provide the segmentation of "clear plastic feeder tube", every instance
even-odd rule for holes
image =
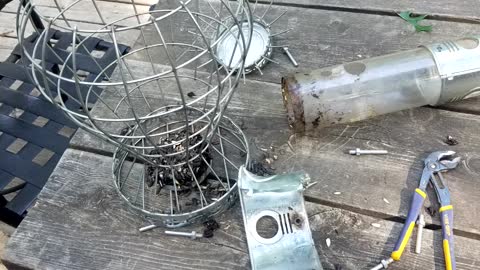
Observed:
[[[445,42],[428,46],[424,46],[411,50],[330,67],[315,70],[309,73],[300,73],[282,78],[282,86],[284,102],[288,112],[289,122],[295,130],[301,132],[319,127],[324,127],[339,123],[346,123],[353,122],[384,114],[425,105],[436,105],[471,97],[480,94],[480,42],[478,38],[467,38],[454,42]]]

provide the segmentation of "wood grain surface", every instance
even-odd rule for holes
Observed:
[[[404,11],[410,11],[419,14],[425,14],[438,19],[462,20],[478,20],[480,17],[480,8],[475,0],[457,1],[442,0],[434,1],[423,0],[413,1],[408,0],[396,1],[368,0],[364,1],[346,0],[274,0],[275,4],[280,5],[293,5],[314,8],[321,8],[325,9],[329,8],[338,10],[343,9],[358,12],[366,12],[388,14],[392,14]]]
[[[273,59],[281,65],[271,63],[263,69],[264,76],[254,73],[240,84],[227,112],[244,130],[250,140],[255,158],[263,159],[263,149],[271,149],[278,158],[272,165],[278,173],[303,170],[318,183],[306,192],[307,207],[315,243],[325,269],[369,269],[389,256],[406,216],[414,190],[418,184],[423,166],[423,159],[431,152],[444,149],[455,150],[464,159],[459,167],[445,175],[451,194],[454,207],[457,269],[480,269],[476,259],[480,254],[480,205],[477,200],[480,188],[476,180],[480,174],[480,144],[477,139],[480,129],[480,99],[472,99],[435,108],[425,107],[395,113],[348,125],[341,125],[314,131],[302,136],[291,132],[286,119],[279,82],[284,75],[414,48],[419,45],[477,34],[479,25],[471,21],[479,16],[479,6],[471,1],[397,1],[393,3],[377,0],[358,2],[350,0],[276,0],[276,4],[265,18],[268,23],[287,9],[286,14],[272,26],[273,34],[292,27],[290,32],[275,39],[275,45],[287,45],[301,66],[295,69],[281,51],[276,51]],[[239,205],[219,218],[222,228],[212,239],[191,240],[164,236],[161,229],[141,234],[137,229],[143,225],[143,219],[130,211],[113,190],[111,171],[112,146],[79,129],[71,142],[72,149],[68,150],[32,210],[9,242],[4,260],[8,267],[32,269],[244,269],[250,266]],[[438,208],[435,195],[430,188],[425,210],[428,228],[425,232],[422,255],[415,255],[410,243],[401,262],[392,265],[391,269],[444,269],[438,213],[428,213]],[[433,33],[416,33],[413,27],[394,14],[402,9],[432,16],[423,23],[433,25]],[[350,156],[344,152],[352,148],[385,149],[391,152],[386,156]],[[144,76],[150,69],[149,64],[131,60],[130,66],[136,76]],[[150,102],[160,102],[155,85],[146,85],[143,90]],[[99,115],[108,113],[105,104],[98,102],[91,113]],[[460,142],[455,146],[449,146],[444,141],[449,134]],[[145,107],[144,99],[137,96],[132,99],[139,109]],[[147,40],[154,41],[156,32],[146,28]],[[256,14],[263,14],[266,4],[258,4]],[[157,56],[158,68],[165,68],[163,57]],[[119,101],[110,95],[104,102],[114,104]],[[178,100],[174,93],[167,93],[167,99]],[[139,38],[134,45],[138,48],[142,45]],[[11,31],[0,24],[1,31]],[[326,238],[332,243],[328,248]],[[76,16],[88,16],[80,12]],[[186,231],[201,227],[189,227]]]
[[[271,34],[279,33],[290,28],[290,32],[274,37],[272,41],[275,46],[287,46],[300,67],[294,67],[281,49],[276,48],[271,58],[280,64],[270,63],[262,69],[262,74],[256,71],[248,75],[249,79],[279,84],[282,77],[297,72],[301,73],[324,67],[416,48],[421,45],[426,45],[447,40],[454,40],[478,34],[479,24],[454,21],[436,20],[426,20],[421,23],[433,26],[433,31],[429,33],[416,33],[414,27],[398,16],[386,16],[382,14],[354,12],[316,8],[301,4],[293,6],[281,6],[275,5],[270,8],[264,19],[267,23],[273,21],[286,10],[286,14],[276,21],[271,28]],[[463,109],[480,115],[480,99],[474,99],[463,105]],[[156,44],[158,37],[156,30],[151,26],[145,28],[147,44]],[[151,50],[152,57],[155,62],[162,64],[168,63],[166,57],[156,50]],[[392,5],[397,5],[427,6],[427,1],[396,1]],[[258,4],[254,12],[254,16],[261,17],[269,6],[265,4]],[[364,6],[363,0],[354,5],[352,1],[341,1],[334,0],[326,1],[339,5]],[[447,109],[458,110],[458,105],[445,104],[442,108]],[[136,43],[135,48],[144,47],[143,39],[139,38]],[[299,3],[307,2],[315,5],[321,1],[304,0]],[[441,6],[449,1],[443,0],[442,4],[435,2],[431,4]],[[471,10],[478,10],[480,5],[473,5]],[[387,9],[390,4],[383,3],[382,7]],[[136,58],[145,62],[146,56]],[[371,2],[384,2],[382,1],[367,1],[366,6]],[[468,3],[461,0],[461,5]],[[452,1],[449,6],[454,5]]]
[[[309,70],[361,59],[378,56],[403,50],[413,49],[423,44],[427,44],[450,39],[457,39],[478,34],[479,25],[466,23],[432,20],[425,20],[424,23],[433,25],[433,31],[429,33],[416,33],[414,27],[398,16],[386,16],[374,14],[369,14],[285,6],[273,6],[264,18],[267,23],[272,21],[286,11],[286,14],[273,24],[271,28],[271,34],[278,33],[284,30],[291,29],[288,33],[277,36],[273,39],[274,45],[287,45],[299,64],[299,68],[295,68],[280,49],[275,49],[273,59],[281,64],[270,63],[262,70],[263,76],[258,72],[249,75],[249,79],[279,83],[281,77],[289,73],[310,71]],[[158,35],[153,27],[147,28],[147,42],[151,44],[157,39]],[[258,17],[262,16],[268,5],[259,4],[253,14]],[[166,63],[163,57],[153,57],[159,63]],[[409,1],[395,1],[399,2],[411,2]]]
[[[480,134],[480,117],[475,115],[439,110],[425,107],[391,114],[348,125],[339,125],[314,131],[304,136],[297,135],[295,140],[290,140],[291,150],[288,142],[291,135],[283,106],[280,88],[276,84],[247,80],[245,84],[240,84],[229,108],[228,115],[232,116],[238,123],[242,123],[246,135],[261,148],[268,148],[272,143],[282,152],[274,165],[279,173],[286,171],[304,170],[320,183],[311,189],[307,194],[320,202],[375,215],[390,217],[396,216],[405,217],[409,208],[412,194],[419,181],[423,167],[423,160],[431,152],[446,149],[456,150],[464,159],[460,167],[446,175],[451,192],[457,218],[454,227],[462,233],[473,234],[480,239],[479,211],[473,211],[479,206],[473,203],[480,189],[475,180],[480,173],[480,145],[475,134]],[[111,153],[114,146],[98,139],[86,131],[79,130],[72,139],[71,147],[99,153]],[[110,115],[108,108],[114,107],[120,99],[111,89],[102,93],[102,98],[108,106],[99,101],[92,111],[92,115]],[[355,148],[370,149],[386,149],[391,153],[387,156],[352,156],[345,154],[346,150]],[[159,98],[156,84],[147,84],[141,89],[151,105],[162,104]],[[150,66],[146,62],[130,61],[129,65],[134,72],[134,77],[138,78],[149,74]],[[144,99],[134,92],[133,105],[138,110],[146,109]],[[447,145],[444,141],[448,135],[456,137],[460,143],[453,147]],[[110,124],[104,124],[105,129],[118,132],[123,126]],[[179,101],[178,93],[167,93],[167,98]],[[438,216],[432,218],[426,217],[429,223],[439,224]],[[436,196],[432,193],[431,200],[435,207]],[[157,70],[165,69],[165,66],[157,65]],[[342,192],[341,196],[334,195],[335,192]],[[391,204],[384,203],[383,198],[387,199]],[[253,151],[260,151],[254,147]]]
[[[130,3],[115,1],[95,1],[96,4],[100,11],[101,16],[105,22],[110,23],[116,22],[116,24],[122,26],[138,24],[133,5]],[[82,22],[91,24],[88,29],[96,29],[102,24],[102,20],[96,11],[95,7],[91,1],[79,1],[70,8],[68,8],[72,3],[77,2],[70,0],[56,0],[61,8],[66,10],[64,13],[65,17],[73,22]],[[60,13],[54,1],[48,0],[35,0],[31,2],[35,4],[37,13],[41,15],[41,16],[54,18]],[[16,13],[18,9],[18,1],[13,1],[2,10],[2,13]],[[138,14],[143,14],[148,12],[150,6],[139,3],[135,5]],[[150,16],[148,15],[141,15],[139,19],[143,22],[149,20]],[[62,21],[61,17],[57,20]]]
[[[23,267],[29,269],[244,269],[249,267],[248,253],[241,214],[238,204],[232,210],[218,218],[222,228],[210,239],[192,240],[167,236],[159,229],[143,233],[137,231],[143,224],[141,218],[129,212],[113,188],[111,176],[111,158],[74,150],[68,150],[30,212],[28,218],[24,220],[9,242],[3,259],[7,267]],[[368,269],[389,255],[402,224],[370,217],[343,210],[315,204],[307,203],[307,210],[316,247],[325,269]],[[441,245],[441,232],[426,229],[424,235],[422,255],[414,254],[412,245],[407,247],[402,261],[393,265],[391,269],[440,269],[444,266]],[[480,241],[457,236],[456,241],[457,269],[480,269],[480,264],[475,258],[480,255]],[[201,227],[189,227],[182,230],[201,230]],[[331,245],[327,247],[326,238],[330,239]]]
[[[2,61],[6,60],[13,50],[17,43],[17,39],[13,38],[5,37],[0,37],[0,61]]]

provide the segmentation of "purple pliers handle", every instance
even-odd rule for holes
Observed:
[[[441,172],[447,171],[456,168],[460,161],[459,157],[449,160],[456,153],[452,151],[439,151],[429,155],[425,161],[425,165],[419,186],[415,191],[410,209],[408,213],[406,221],[398,240],[391,255],[391,259],[396,261],[400,260],[402,254],[410,238],[420,213],[426,197],[426,189],[429,182],[433,184],[436,194],[441,206],[440,210],[443,233],[443,246],[446,269],[451,270],[456,269],[454,250],[453,225],[453,207],[450,202],[450,194],[442,176]]]

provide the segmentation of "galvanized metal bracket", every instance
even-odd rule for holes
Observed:
[[[259,177],[247,171],[245,167],[241,167],[239,171],[239,180],[238,185],[250,257],[253,270],[271,270],[291,269],[302,270],[323,269],[313,242],[307,215],[304,204],[303,191],[308,186],[310,179],[307,175],[299,173],[266,177]],[[271,238],[262,237],[257,230],[257,224],[264,216],[276,221],[277,231]]]

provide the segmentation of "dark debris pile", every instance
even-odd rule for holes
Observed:
[[[262,162],[255,160],[251,160],[249,164],[249,171],[254,174],[260,176],[270,176],[275,174],[273,170],[264,162]]]
[[[203,237],[208,238],[209,238],[213,237],[214,233],[214,231],[220,228],[220,225],[213,219],[211,219],[203,223],[204,226]]]
[[[453,146],[458,144],[459,143],[457,139],[452,136],[448,135],[445,140],[445,143],[448,145]]]
[[[186,164],[179,166],[174,166],[174,170],[169,167],[159,167],[152,165],[147,166],[145,181],[148,187],[156,186],[157,188],[156,193],[158,194],[164,186],[173,186],[174,179],[175,179],[178,190],[188,190],[196,186],[195,178],[200,182],[205,178],[209,171],[208,165],[202,160],[201,156],[209,163],[211,162],[212,158],[208,149],[190,163],[190,167]],[[164,139],[160,143],[160,145],[165,145],[172,144],[171,146],[153,149],[149,154],[152,155],[159,155],[161,156],[153,159],[156,164],[167,165],[175,165],[186,161],[187,159],[199,154],[203,147],[201,145],[190,149],[204,138],[199,134],[190,137],[189,143],[188,156],[186,149],[186,141],[179,143],[174,143],[184,140],[186,136],[186,130],[183,131]],[[171,156],[166,156],[169,154],[176,154]]]
[[[249,164],[248,168],[250,172],[255,174],[259,176],[268,176],[275,175],[276,168],[274,164],[277,160],[280,151],[272,145],[267,149],[260,148],[257,146],[261,153],[257,159],[252,159]]]

